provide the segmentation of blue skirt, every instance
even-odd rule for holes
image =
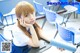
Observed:
[[[27,45],[25,46],[15,46],[12,42],[12,49],[11,53],[28,53],[30,51],[31,47]]]

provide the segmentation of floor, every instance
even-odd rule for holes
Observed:
[[[74,14],[72,14],[69,20],[69,22],[67,22],[66,27],[71,27],[75,28],[79,33],[80,31],[80,16],[79,14],[78,18],[74,18],[74,15],[73,17]],[[49,22],[46,22],[45,26],[43,27],[43,31],[44,30],[46,34],[53,35],[53,38],[56,32],[56,28],[53,24],[52,26]],[[54,46],[52,47],[48,50],[42,53],[46,53],[50,52],[53,53],[51,52],[58,53],[73,53],[67,50],[61,51]],[[40,27],[42,25],[43,19],[39,20],[36,22],[39,23]],[[48,36],[48,37],[52,38],[49,36]],[[63,26],[64,26],[64,25],[63,24]]]
[[[77,30],[80,31],[80,14],[79,16],[76,20],[76,17],[75,20],[73,15],[74,14],[72,14],[69,20],[69,23],[68,21],[66,27],[73,27]],[[44,25],[43,30],[46,34],[51,35],[53,35],[51,37],[47,36],[45,37],[53,38],[56,32],[56,28],[53,24],[52,26],[49,22],[46,22],[45,27]],[[57,47],[54,46],[49,49],[52,49],[44,52],[42,53],[49,53],[47,52],[51,53],[53,52],[56,53],[73,53],[71,52],[66,50],[62,51],[61,52],[58,48],[57,50]],[[42,24],[44,19],[41,19],[37,20],[37,23],[40,25],[38,26],[42,26]],[[0,30],[0,33],[2,33],[2,30]],[[64,26],[64,25],[63,24],[63,26]],[[32,51],[32,53],[33,53],[33,52]]]

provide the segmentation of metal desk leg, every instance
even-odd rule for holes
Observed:
[[[66,21],[65,22],[65,27],[66,25],[66,24],[68,21],[72,13],[69,13]]]
[[[47,20],[46,19],[45,17],[42,25],[42,29],[43,28]]]

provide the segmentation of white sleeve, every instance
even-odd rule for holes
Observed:
[[[18,43],[19,41],[19,43],[24,45],[25,43],[26,45],[29,40],[29,37],[28,36],[24,34],[25,33],[20,30],[21,29],[15,28],[17,29],[13,31],[14,40],[15,38]]]
[[[3,37],[8,40],[12,40],[13,36],[12,38],[11,29],[12,26],[7,26],[9,27],[5,27],[3,31]]]

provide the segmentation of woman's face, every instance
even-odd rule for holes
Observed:
[[[21,15],[21,19],[22,17],[24,21],[26,24],[34,24],[35,22],[35,13],[31,14],[31,13],[25,16],[23,15]]]

